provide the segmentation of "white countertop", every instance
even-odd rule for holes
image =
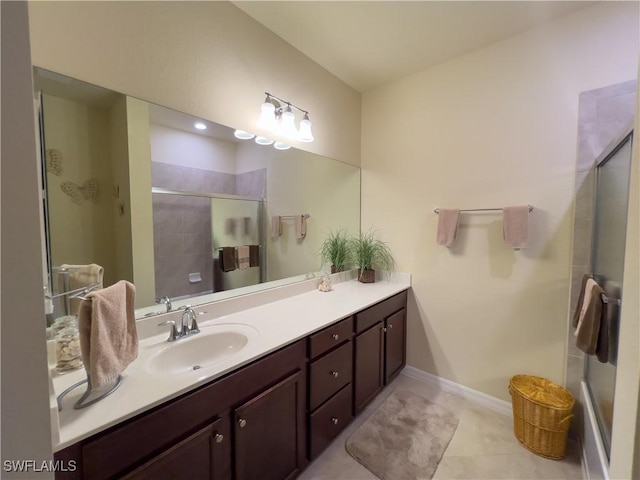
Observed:
[[[122,374],[123,380],[122,385],[110,395],[89,407],[78,410],[73,409],[73,405],[86,389],[84,385],[75,389],[63,398],[63,409],[59,413],[59,440],[53,447],[57,451],[220,377],[258,359],[263,356],[410,287],[410,274],[395,274],[390,281],[382,280],[372,284],[363,284],[353,280],[335,283],[331,292],[321,292],[315,289],[316,280],[309,282],[309,291],[273,301],[269,298],[283,297],[283,292],[263,293],[261,298],[268,303],[215,317],[215,311],[225,311],[212,304],[195,308],[196,312],[207,310],[209,313],[199,315],[198,320],[202,333],[191,337],[195,339],[211,331],[234,327],[248,334],[249,340],[246,346],[230,357],[195,371],[191,370],[180,373],[153,373],[149,366],[150,359],[160,350],[191,341],[190,337],[170,344],[166,340],[169,331],[165,326],[161,330],[139,329],[140,340],[138,357]],[[53,384],[55,395],[59,395],[63,390],[86,377],[84,369],[62,375],[53,373]],[[160,316],[146,322],[159,323]]]

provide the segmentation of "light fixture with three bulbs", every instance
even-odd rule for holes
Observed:
[[[261,107],[261,114],[258,122],[258,126],[265,130],[270,130],[277,133],[281,136],[295,141],[304,142],[313,142],[314,138],[311,130],[312,124],[309,118],[308,111],[302,109],[287,101],[281,99],[265,91],[267,97]],[[256,136],[248,132],[237,129],[234,133],[235,137],[241,139],[250,139],[255,137],[256,143],[263,145],[269,145],[273,144],[275,149],[284,150],[290,148],[290,145],[282,142],[276,142],[266,137],[260,136]],[[295,124],[295,115],[292,108],[304,114],[298,129]]]

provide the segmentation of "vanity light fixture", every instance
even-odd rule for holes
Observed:
[[[201,122],[196,122],[194,125],[195,128],[199,130],[205,130],[207,128],[206,124],[205,124]]]
[[[308,111],[302,109],[291,103],[266,92],[266,98],[261,107],[261,114],[257,124],[262,128],[274,131],[285,137],[302,142],[311,142],[315,140],[311,131],[312,124],[310,120]],[[292,108],[297,110],[303,113],[303,118],[300,123],[300,130],[295,126],[295,115],[292,110]]]
[[[255,134],[241,130],[237,129],[236,131],[235,129],[234,135],[236,138],[246,140],[251,139],[255,137]]]

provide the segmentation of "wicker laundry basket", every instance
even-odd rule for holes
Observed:
[[[573,417],[572,410],[576,400],[569,391],[544,378],[527,375],[516,375],[510,379],[509,389],[512,399],[515,436],[523,446],[534,453],[547,458],[558,459],[564,457],[569,426]]]

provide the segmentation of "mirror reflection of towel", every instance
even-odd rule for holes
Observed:
[[[271,236],[275,238],[280,236],[282,232],[281,220],[281,216],[274,216],[272,217],[271,230]]]
[[[246,246],[240,246],[236,247],[238,264],[238,270],[242,270],[246,269],[250,267],[250,247],[245,245]]]
[[[97,287],[102,289],[104,271],[103,267],[97,264],[79,265],[62,264],[59,269],[66,269],[68,272],[68,286],[69,290],[74,290],[92,285],[97,283],[101,286]],[[74,315],[77,314],[81,300],[72,298],[70,302],[70,307],[71,311],[67,313]]]
[[[219,262],[220,268],[223,272],[227,272],[232,271],[236,269],[235,248],[233,247],[222,247],[219,251]]]
[[[249,248],[249,257],[250,267],[256,267],[260,265],[260,246],[258,245],[250,245]]]

